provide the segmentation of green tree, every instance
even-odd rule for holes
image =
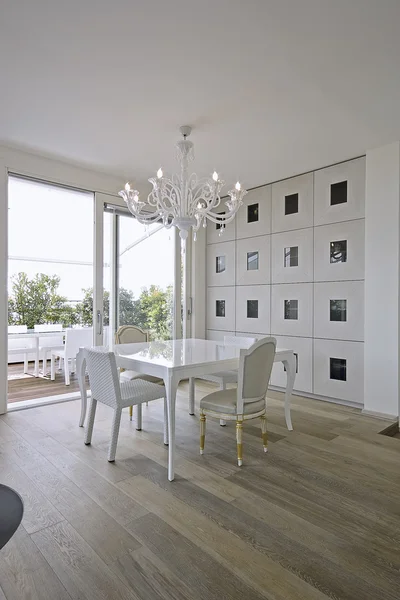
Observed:
[[[79,318],[74,307],[69,304],[66,297],[62,296],[58,293],[60,278],[55,275],[51,276],[40,273],[35,275],[31,280],[24,271],[12,276],[12,290],[9,296],[8,307],[8,321],[10,325],[27,325],[29,329],[33,328],[35,324],[52,323],[60,323],[64,326],[70,326],[79,322]]]
[[[80,324],[87,326],[93,326],[93,288],[87,288],[82,290],[84,293],[84,297],[81,303],[78,303],[76,307],[76,311]],[[109,326],[109,307],[110,303],[109,298],[109,292],[105,290],[103,297],[103,318],[104,326]]]
[[[150,331],[152,338],[163,339],[171,339],[172,309],[172,285],[165,290],[156,285],[151,285],[149,289],[143,288],[139,299],[141,312],[144,316],[143,322],[139,324],[141,327]]]

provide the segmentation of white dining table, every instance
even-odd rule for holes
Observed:
[[[29,350],[35,350],[35,361],[34,376],[39,378],[39,339],[46,337],[53,337],[61,334],[64,335],[66,330],[40,332],[36,332],[33,330],[28,330],[27,332],[19,333],[8,333],[8,339],[22,339],[20,340],[32,339],[34,342],[34,346]],[[21,354],[24,354],[24,348],[21,348]]]
[[[168,459],[168,478],[171,482],[174,478],[176,392],[180,381],[218,372],[239,369],[240,346],[226,345],[222,342],[200,339],[175,340],[115,345],[114,350],[118,367],[158,377],[164,381],[166,390],[168,413],[169,454]],[[293,430],[290,413],[290,402],[296,374],[295,356],[291,349],[277,349],[274,362],[281,362],[285,365],[287,374],[287,382],[285,394],[285,413],[286,423],[289,430]],[[87,404],[87,394],[85,384],[85,360],[84,347],[77,354],[77,372],[82,401],[79,425],[84,426]],[[194,414],[194,403],[193,386],[189,385],[189,413]]]

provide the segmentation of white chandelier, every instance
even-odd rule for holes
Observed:
[[[208,220],[220,225],[220,233],[222,233],[226,224],[232,221],[243,202],[242,200],[247,191],[243,189],[238,181],[234,188],[227,192],[228,199],[224,202],[226,208],[224,212],[214,212],[222,204],[220,195],[224,182],[219,179],[218,173],[214,172],[211,179],[198,179],[196,174],[188,175],[188,164],[194,158],[193,143],[187,139],[191,132],[191,126],[182,126],[180,130],[184,139],[177,142],[177,157],[180,163],[180,175],[174,175],[170,178],[164,177],[161,167],[157,172],[157,177],[148,179],[153,187],[147,198],[147,202],[141,201],[137,190],[131,188],[129,182],[119,194],[125,201],[130,211],[141,224],[148,225],[160,220],[167,229],[173,226],[179,228],[181,240],[185,241],[192,226],[195,240],[196,233],[202,224],[205,228]]]

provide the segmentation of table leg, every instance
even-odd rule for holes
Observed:
[[[81,396],[81,413],[79,422],[79,426],[83,428],[85,420],[87,407],[87,392],[85,382],[86,362],[83,349],[79,349],[76,359],[76,365],[79,388]]]
[[[290,407],[291,397],[294,385],[295,378],[296,374],[296,362],[294,354],[290,354],[290,358],[282,360],[287,372],[287,381],[285,393],[285,398],[284,403],[286,424],[289,431],[292,431],[293,429],[291,418]]]
[[[39,337],[36,337],[35,340],[35,360],[34,375],[35,377],[39,377]]]
[[[177,389],[179,381],[171,376],[164,380],[166,390],[168,417],[168,440],[169,444],[168,449],[168,481],[174,481],[174,470],[175,448],[175,419],[176,397]]]
[[[189,412],[190,416],[195,414],[195,378],[190,376],[189,381]]]

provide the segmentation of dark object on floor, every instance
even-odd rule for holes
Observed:
[[[0,484],[0,549],[4,547],[14,534],[22,521],[23,511],[23,502],[18,493],[9,487],[2,484]]]

